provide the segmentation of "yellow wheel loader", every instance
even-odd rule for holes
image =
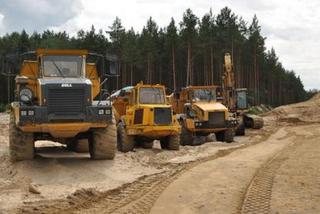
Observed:
[[[101,82],[101,78],[105,76],[104,69],[97,70],[97,65],[103,68],[105,63],[105,57],[97,54],[90,53],[86,50],[57,50],[39,49],[33,52],[30,52],[24,55],[25,59],[22,64],[19,72],[15,79],[16,87],[16,101],[11,103],[12,111],[11,110],[9,141],[10,156],[12,160],[23,160],[32,159],[34,156],[36,140],[50,140],[66,144],[70,148],[77,146],[77,142],[87,138],[89,152],[92,159],[113,159],[115,155],[116,143],[116,127],[112,120],[112,107],[110,102],[101,100],[102,95]]]
[[[222,103],[228,107],[230,111],[237,120],[238,121],[236,129],[236,135],[245,135],[245,128],[251,128],[258,129],[262,128],[264,123],[262,118],[256,115],[248,114],[247,112],[248,108],[247,97],[247,88],[236,88],[235,85],[234,74],[231,56],[229,53],[226,53],[224,59],[224,73],[222,79],[222,87],[217,89],[218,93],[221,98]]]
[[[204,140],[200,140],[201,137],[206,137],[213,133],[214,133],[218,141],[233,142],[234,133],[234,129],[236,121],[230,116],[227,108],[216,100],[216,86],[189,86],[170,95],[169,99],[173,105],[175,113],[177,114],[177,118],[180,123],[182,128],[181,133],[181,145],[195,145],[202,144]]]
[[[180,140],[180,125],[176,119],[176,115],[173,114],[172,106],[167,101],[165,91],[165,87],[161,85],[149,85],[140,83],[135,86],[126,87],[118,91],[111,95],[114,115],[117,123],[117,142],[118,150],[124,152],[132,151],[135,147],[152,148],[154,140],[160,140],[161,148],[171,150],[179,150]]]

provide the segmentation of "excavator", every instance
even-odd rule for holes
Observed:
[[[245,135],[245,128],[259,129],[263,127],[264,123],[262,118],[256,115],[250,114],[248,113],[247,90],[246,88],[235,88],[235,81],[232,61],[230,53],[226,53],[224,57],[224,73],[222,77],[222,85],[221,90],[217,89],[217,95],[220,99],[219,100],[225,105],[238,121],[235,134],[238,135]]]

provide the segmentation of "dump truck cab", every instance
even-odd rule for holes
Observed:
[[[127,87],[119,91],[112,95],[114,115],[118,125],[118,146],[119,150],[125,152],[133,150],[134,147],[139,146],[146,148],[152,148],[154,140],[160,140],[161,146],[162,148],[175,150],[179,149],[180,139],[179,140],[180,126],[176,119],[176,115],[173,114],[172,106],[167,101],[165,91],[165,87],[162,85],[149,85],[140,83],[135,86]]]
[[[181,138],[181,143],[185,145],[194,145],[200,143],[194,138],[201,136],[207,136],[212,133],[216,133],[216,139],[220,141],[233,142],[233,128],[236,122],[230,116],[227,108],[222,104],[217,101],[216,86],[189,86],[171,95],[171,99],[174,107],[174,110],[177,114],[178,119],[182,127]]]
[[[101,89],[100,82],[104,71],[98,71],[97,64],[87,61],[90,54],[87,50],[56,50],[38,49],[34,54],[31,60],[24,60],[19,73],[16,77],[16,101],[11,104],[12,107],[10,145],[12,158],[19,160],[33,158],[34,142],[37,140],[53,140],[58,142],[67,144],[70,148],[76,144],[77,140],[85,138],[89,140],[90,154],[93,159],[112,159],[114,156],[114,149],[116,141],[115,136],[115,128],[112,119],[112,108],[111,103],[100,99]],[[102,136],[109,136],[109,139],[101,140]]]

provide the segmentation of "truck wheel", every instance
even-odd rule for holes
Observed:
[[[224,131],[222,131],[215,133],[217,141],[221,141],[229,143],[233,142],[234,136],[235,133],[233,129],[228,129]]]
[[[234,141],[234,137],[235,133],[233,129],[228,129],[224,131],[224,141],[228,143],[230,143]]]
[[[34,142],[33,133],[26,133],[19,130],[16,126],[15,121],[15,117],[13,112],[12,111],[10,116],[9,131],[9,149],[10,159],[13,161],[29,160],[34,158]]]
[[[186,129],[186,128],[183,124],[181,127],[180,141],[181,145],[192,145],[194,140],[192,133]]]
[[[91,158],[92,159],[96,160],[111,159],[109,160],[114,159],[115,155],[116,145],[117,136],[116,138],[116,128],[114,124],[110,124],[107,128],[97,129],[93,131],[92,136],[89,142],[89,151]]]
[[[135,145],[134,140],[134,136],[131,136],[127,135],[124,125],[122,122],[120,122],[117,127],[117,144],[118,150],[122,152],[126,152],[133,151]]]
[[[180,142],[180,135],[173,135],[160,139],[161,148],[163,149],[174,150],[179,150]]]

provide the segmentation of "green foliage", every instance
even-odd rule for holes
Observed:
[[[261,27],[255,14],[250,24],[226,7],[221,9],[219,14],[214,15],[211,10],[199,19],[189,8],[183,13],[181,21],[177,22],[172,18],[169,24],[164,28],[159,27],[154,19],[150,16],[141,32],[137,32],[132,28],[127,30],[123,27],[120,18],[116,17],[112,25],[105,31],[95,29],[93,25],[89,31],[80,30],[76,36],[70,36],[65,32],[56,32],[48,30],[41,33],[35,32],[29,35],[26,31],[10,33],[0,37],[0,59],[3,54],[19,53],[40,48],[79,49],[88,49],[102,54],[115,53],[119,59],[120,77],[110,80],[108,84],[111,91],[130,84],[134,84],[142,80],[151,83],[161,83],[171,87],[185,87],[187,82],[197,85],[213,84],[220,85],[223,68],[223,57],[226,52],[231,53],[237,87],[248,88],[250,105],[268,104],[274,106],[302,101],[314,95],[317,91],[310,91],[306,92],[299,76],[283,67],[274,49],[266,51],[265,42],[266,38],[261,35]],[[9,94],[7,85],[8,80],[5,76],[0,76],[0,103],[8,102],[8,93],[11,101],[13,97],[14,78],[8,79],[11,86]],[[6,67],[0,65],[0,74],[8,72]],[[6,108],[1,104],[0,109]],[[191,81],[186,81],[187,77]]]

